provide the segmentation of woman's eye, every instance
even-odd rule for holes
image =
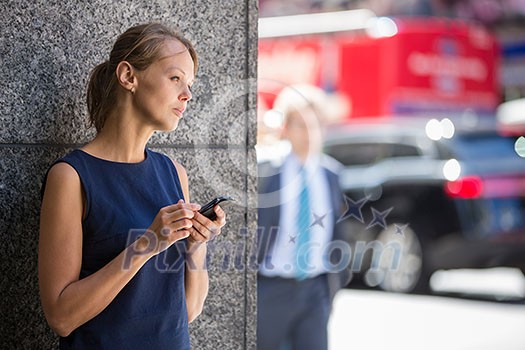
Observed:
[[[171,80],[178,81],[181,79],[177,76],[173,76],[171,79]]]

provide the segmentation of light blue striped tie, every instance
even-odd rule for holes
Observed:
[[[310,238],[310,234],[309,230],[310,226],[310,197],[307,182],[307,175],[304,168],[300,170],[302,182],[301,185],[301,191],[299,197],[299,206],[297,218],[297,234],[298,234],[296,246],[296,250],[297,254],[296,259],[296,279],[303,280],[308,277],[308,270],[309,266],[308,261],[308,254]]]

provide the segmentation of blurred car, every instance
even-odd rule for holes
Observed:
[[[525,269],[525,159],[519,157],[514,148],[514,140],[500,135],[492,128],[461,130],[448,119],[411,123],[399,118],[386,121],[337,125],[326,132],[324,151],[342,163],[341,185],[345,194],[347,208],[340,220],[346,227],[347,239],[352,249],[351,270],[356,278],[368,286],[396,292],[429,292],[429,280],[433,272],[441,269],[480,268],[507,266]]]

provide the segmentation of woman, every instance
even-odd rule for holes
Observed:
[[[200,206],[189,202],[188,179],[185,170],[180,164],[145,147],[154,131],[172,131],[176,128],[192,96],[191,89],[197,69],[197,57],[191,42],[160,24],[148,24],[130,28],[116,40],[108,61],[96,66],[91,75],[87,95],[90,119],[97,131],[96,137],[82,148],[73,151],[55,163],[49,170],[44,184],[40,228],[39,253],[39,280],[42,306],[48,323],[60,337],[60,348],[65,349],[190,349],[188,323],[194,320],[201,311],[208,291],[208,276],[205,268],[206,242],[218,233],[225,222],[225,213],[219,206],[214,207],[218,218],[212,221],[198,213]]]

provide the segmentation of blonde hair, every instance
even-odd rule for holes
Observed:
[[[144,70],[154,62],[160,58],[161,49],[166,40],[177,40],[183,44],[187,49],[193,61],[195,75],[197,72],[198,64],[198,60],[196,52],[190,41],[185,38],[179,33],[159,23],[150,23],[132,27],[127,30],[118,37],[113,47],[108,60],[96,66],[91,72],[87,92],[87,105],[89,116],[90,124],[95,127],[98,132],[102,129],[108,116],[112,111],[115,105],[117,86],[117,79],[115,72],[117,66],[121,61],[126,61],[139,70]]]

